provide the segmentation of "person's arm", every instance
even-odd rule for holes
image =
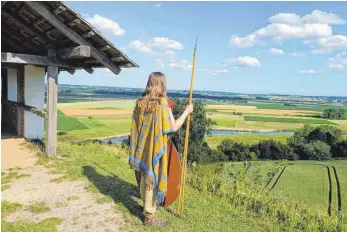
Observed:
[[[180,117],[176,120],[175,120],[171,109],[169,109],[170,118],[171,126],[172,130],[176,132],[176,131],[180,129],[188,115],[193,111],[193,105],[191,104],[187,106],[185,110]]]

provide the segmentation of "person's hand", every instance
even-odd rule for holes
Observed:
[[[187,105],[185,110],[187,114],[189,114],[193,112],[193,104],[191,103],[192,104]]]

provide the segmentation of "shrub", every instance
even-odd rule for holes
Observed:
[[[338,143],[333,146],[332,146],[331,150],[332,154],[332,157],[337,158],[344,157],[342,158],[347,158],[347,140],[344,140]]]
[[[323,113],[323,117],[329,119],[344,119],[346,115],[346,110],[344,109],[325,109]]]
[[[309,160],[320,160],[320,161],[332,159],[331,158],[330,146],[325,143],[321,141],[316,141],[304,145],[303,147],[303,151],[306,156]]]
[[[212,126],[216,124],[215,122],[208,118],[207,119],[205,105],[200,102],[194,102],[194,110],[191,116],[189,135],[188,154],[188,161],[191,162],[193,161],[206,163],[211,161],[211,150],[204,141],[205,134],[211,134]],[[183,155],[184,147],[185,136],[186,126],[186,122],[185,122],[179,132],[170,134],[171,140],[176,147],[178,152]],[[175,118],[180,117],[189,101],[185,100],[174,99],[175,105],[174,104],[173,114]]]
[[[242,143],[236,143],[232,140],[230,139],[225,139],[227,140],[223,140],[219,146],[217,148],[219,151],[223,152],[225,156],[227,156],[229,160],[236,161],[250,160],[254,159],[254,154],[253,157],[250,150],[250,146]]]

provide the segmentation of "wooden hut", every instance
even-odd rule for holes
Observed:
[[[56,155],[57,131],[57,108],[58,86],[58,75],[62,70],[74,75],[75,70],[82,69],[92,75],[95,68],[107,68],[117,75],[120,74],[122,68],[139,67],[136,64],[110,42],[96,29],[77,13],[61,2],[55,1],[46,2],[30,1],[23,1],[12,2],[1,1],[1,67],[2,89],[2,133],[7,132],[31,139],[43,139],[45,124],[47,133],[46,152],[48,156]],[[47,91],[45,91],[45,76],[47,76]],[[45,106],[45,92],[46,94],[46,110]]]

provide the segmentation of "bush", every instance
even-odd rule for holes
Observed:
[[[346,116],[346,110],[344,109],[325,109],[323,113],[323,117],[329,119],[344,119]]]
[[[212,162],[216,162],[223,161],[221,162],[225,161],[228,161],[228,156],[227,156],[221,151],[217,149],[218,150],[211,150],[210,154]]]
[[[330,146],[325,143],[321,141],[316,141],[304,145],[303,147],[303,151],[306,156],[309,160],[320,160],[320,161],[332,159],[331,158]]]
[[[206,117],[206,112],[205,105],[200,102],[194,102],[194,110],[191,116],[189,136],[188,153],[188,161],[191,162],[195,161],[201,163],[212,162],[211,154],[211,150],[204,141],[205,134],[211,134],[212,128],[216,123],[210,119]],[[170,134],[171,140],[176,147],[178,152],[183,155],[184,150],[184,146],[186,126],[186,122],[185,122],[179,132]],[[189,101],[185,100],[174,99],[175,105],[174,104],[173,114],[175,118],[180,117]]]
[[[216,148],[225,154],[224,155],[228,157],[229,160],[234,161],[239,161],[250,160],[254,159],[254,153],[252,157],[252,155],[250,150],[250,146],[242,143],[235,143],[233,140],[229,139],[225,139],[227,140],[223,140],[221,144]]]
[[[337,158],[347,158],[347,140],[344,140],[334,145],[331,149],[332,153],[332,157]]]
[[[256,144],[251,147],[252,151],[256,153],[259,159],[270,159],[274,160],[287,159],[294,160],[298,158],[293,152],[292,148],[285,144],[272,140],[263,140]]]
[[[341,130],[336,127],[330,126],[321,126],[314,129],[308,134],[306,138],[307,142],[321,141],[331,146],[337,143],[341,138],[343,134]]]

